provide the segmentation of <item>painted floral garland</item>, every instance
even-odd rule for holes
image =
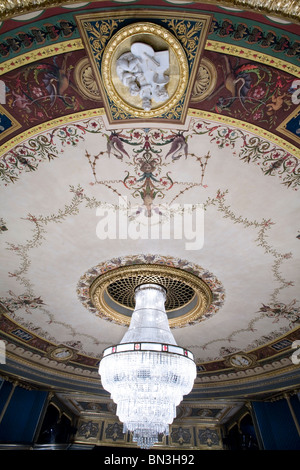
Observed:
[[[121,160],[126,151],[124,143],[136,148],[139,144],[139,149],[146,151],[147,140],[151,139],[151,150],[152,156],[159,153],[164,145],[171,144],[173,151],[169,154],[172,162],[180,158],[185,158],[188,154],[188,139],[193,136],[200,135],[209,135],[211,143],[215,143],[220,149],[229,147],[233,150],[232,155],[249,164],[253,163],[259,166],[265,176],[277,176],[285,187],[297,190],[300,183],[300,160],[285,150],[256,135],[252,135],[241,130],[227,125],[193,118],[190,127],[185,136],[183,132],[173,133],[168,131],[148,130],[135,131],[131,130],[107,133],[101,117],[83,120],[79,123],[72,123],[58,127],[48,132],[29,139],[18,145],[1,157],[0,162],[0,177],[5,185],[16,182],[23,172],[35,171],[42,162],[49,161],[60,156],[69,146],[77,146],[79,142],[84,140],[87,133],[104,135],[107,139],[107,154],[112,154]],[[138,176],[128,173],[126,180],[127,186],[134,186],[133,181]],[[166,181],[170,186],[173,182],[166,173],[165,180],[160,181],[163,190]],[[91,168],[95,171],[95,156],[87,155],[90,160]],[[198,158],[200,157],[189,153],[189,158]],[[239,145],[241,147],[240,152],[236,150]]]

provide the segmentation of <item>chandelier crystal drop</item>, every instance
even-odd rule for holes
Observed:
[[[104,389],[110,392],[112,400],[117,404],[117,415],[123,424],[123,432],[129,431],[133,433],[133,440],[139,447],[147,449],[153,446],[159,439],[159,434],[169,435],[169,426],[176,416],[176,408],[182,400],[184,396],[191,392],[196,376],[196,366],[191,352],[178,346],[170,329],[165,309],[166,293],[164,288],[155,284],[143,284],[135,289],[135,309],[132,316],[130,325],[120,344],[105,349],[99,367],[99,372]]]

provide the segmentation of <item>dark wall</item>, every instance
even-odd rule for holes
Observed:
[[[68,443],[72,439],[74,434],[76,430],[72,425],[71,419],[67,417],[64,413],[60,413],[57,407],[50,403],[47,408],[43,421],[41,429],[36,443],[45,444],[64,444]]]
[[[32,443],[41,415],[47,397],[47,393],[42,391],[28,390],[17,386],[12,395],[8,406],[1,422],[0,423],[0,443],[16,443],[27,444]],[[0,386],[0,415],[6,403],[10,393],[13,387],[12,383],[4,381]]]
[[[273,402],[253,402],[253,408],[263,444],[265,450],[300,450],[300,437],[288,404],[287,399],[283,399]],[[298,396],[294,395],[290,399],[297,420],[300,426],[300,404]]]

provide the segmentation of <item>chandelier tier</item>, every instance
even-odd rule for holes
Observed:
[[[168,435],[170,425],[176,416],[176,408],[182,400],[184,396],[191,392],[196,376],[196,366],[191,352],[177,345],[169,326],[168,319],[165,309],[166,293],[164,287],[154,284],[144,284],[137,287],[135,291],[135,307],[128,330],[119,344],[105,349],[99,367],[99,371],[104,389],[111,393],[111,397],[117,405],[117,414],[123,425],[123,432],[129,431],[133,433],[133,440],[140,448],[150,448],[157,442],[160,434]]]

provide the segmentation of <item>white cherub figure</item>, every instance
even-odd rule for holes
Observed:
[[[152,99],[157,102],[165,102],[169,97],[166,86],[170,79],[166,74],[169,67],[169,50],[156,52],[150,45],[138,42],[131,45],[131,51],[121,55],[117,61],[116,66],[117,75],[120,79],[129,89],[131,96],[139,95],[142,100],[142,106],[144,110],[149,111],[152,106]]]

